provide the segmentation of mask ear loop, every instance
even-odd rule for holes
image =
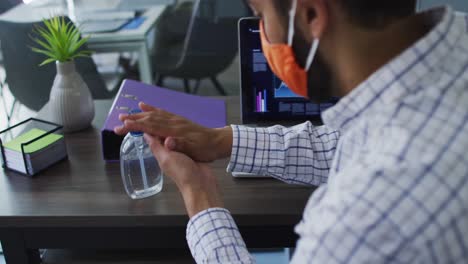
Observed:
[[[295,34],[295,27],[294,29],[295,18],[297,11],[298,0],[292,0],[292,6],[289,13],[289,17],[288,36],[288,44],[291,48],[292,47],[294,34]],[[310,68],[312,64],[319,46],[320,40],[318,39],[314,39],[311,46],[308,57],[307,57],[305,70],[308,71]]]
[[[306,68],[304,69],[308,72],[312,64],[318,49],[320,42],[320,40],[318,39],[314,39],[312,43],[311,49],[308,56],[306,63]]]
[[[294,26],[295,18],[297,10],[297,0],[293,0],[292,2],[292,6],[289,13],[289,17],[288,34],[288,44],[291,48],[292,47],[294,34],[295,34],[295,30]]]

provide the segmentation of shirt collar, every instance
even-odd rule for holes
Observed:
[[[340,100],[337,104],[323,113],[322,117],[324,124],[333,129],[344,133],[352,124],[357,119],[365,113],[370,112],[378,107],[396,100],[418,88],[417,82],[425,75],[432,70],[437,63],[442,60],[453,47],[461,35],[461,30],[460,25],[454,22],[455,18],[455,14],[450,7],[432,9],[425,14],[433,19],[435,26],[428,34],[383,67],[373,74],[365,81]]]

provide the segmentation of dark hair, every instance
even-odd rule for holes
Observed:
[[[415,13],[417,0],[336,0],[342,7],[345,13],[347,13],[351,22],[359,26],[370,28],[379,28],[384,27],[396,19],[407,17]]]
[[[396,19],[407,17],[415,13],[417,0],[334,0],[341,6],[343,10],[348,16],[350,22],[361,27],[378,29],[384,27]],[[283,0],[275,0],[273,3],[278,11],[287,19],[288,13],[292,0],[287,1]]]

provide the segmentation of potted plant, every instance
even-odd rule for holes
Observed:
[[[46,59],[40,64],[40,66],[50,63],[56,62],[57,73],[51,91],[47,106],[51,115],[50,117],[51,121],[61,124],[64,128],[64,132],[75,132],[89,127],[94,117],[94,105],[91,93],[88,87],[76,70],[74,59],[81,57],[86,57],[90,56],[91,52],[83,49],[83,45],[87,42],[88,38],[82,38],[79,30],[70,20],[57,16],[47,20],[43,20],[43,26],[35,27],[32,38],[39,47],[32,47],[32,51],[45,55]]]

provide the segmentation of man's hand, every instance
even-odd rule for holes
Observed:
[[[145,134],[145,138],[165,175],[169,176],[176,184],[183,197],[189,218],[204,210],[215,207],[223,207],[218,186],[217,180],[211,169],[207,164],[201,163],[197,163],[184,154],[172,151],[163,146],[159,138]]]
[[[207,128],[194,123],[184,118],[167,112],[161,109],[155,108],[140,102],[139,106],[143,112],[131,115],[122,115],[118,118],[125,124],[123,126],[114,128],[114,132],[119,135],[124,135],[131,131],[142,131],[147,134],[164,139],[164,145],[167,149],[184,153],[194,160],[202,162],[211,162],[217,159],[225,158],[230,156],[232,147],[232,130],[229,126],[224,128],[214,129]]]

